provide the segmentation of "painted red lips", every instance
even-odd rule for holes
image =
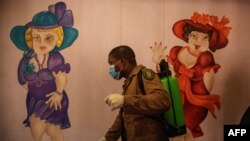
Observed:
[[[195,45],[195,49],[199,49],[200,47],[200,45]]]
[[[41,51],[42,50],[45,50],[46,48],[46,46],[40,46]]]

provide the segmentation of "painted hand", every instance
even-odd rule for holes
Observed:
[[[62,108],[61,103],[63,96],[64,95],[57,93],[59,92],[53,92],[45,96],[50,98],[44,103],[49,104],[50,104],[50,109],[53,105],[56,111],[59,107],[61,109]]]
[[[164,54],[167,47],[166,46],[164,47],[163,48],[162,43],[161,41],[158,45],[155,41],[155,43],[153,47],[151,45],[150,47],[152,50],[153,54],[152,58],[153,62],[157,65],[159,65],[161,60],[164,59]]]
[[[26,83],[21,86],[26,90],[28,90],[28,83]]]
[[[105,102],[110,106],[112,111],[116,110],[117,109],[122,107],[124,102],[124,96],[120,94],[111,94],[105,98]]]
[[[98,140],[99,141],[106,141],[108,140],[104,137],[103,137]]]

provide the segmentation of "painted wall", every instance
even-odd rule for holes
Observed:
[[[237,124],[246,108],[250,103],[250,91],[249,87],[250,79],[250,62],[249,58],[250,52],[249,44],[250,38],[250,21],[249,17],[250,9],[250,1],[246,0],[65,0],[69,9],[72,9],[75,20],[75,26],[79,32],[79,36],[75,43],[69,48],[62,51],[66,61],[71,64],[71,71],[69,75],[69,80],[66,90],[70,99],[69,114],[72,127],[63,131],[66,141],[94,141],[103,136],[112,123],[118,111],[113,112],[104,104],[104,99],[108,94],[116,92],[120,93],[123,81],[115,81],[108,74],[108,68],[107,57],[110,50],[114,47],[121,44],[127,44],[133,48],[137,56],[137,62],[153,69],[155,68],[151,58],[152,53],[149,46],[156,42],[161,41],[168,46],[167,53],[172,46],[177,45],[185,45],[185,43],[173,35],[172,31],[172,27],[175,22],[181,19],[190,18],[193,12],[207,13],[218,16],[220,18],[225,15],[230,19],[229,25],[232,29],[229,35],[229,43],[226,48],[216,51],[214,54],[216,62],[220,64],[221,68],[216,76],[213,92],[220,95],[222,105],[221,109],[217,114],[219,118],[215,119],[209,114],[206,120],[201,125],[206,135],[194,141],[219,141],[223,140],[223,124]],[[0,0],[0,12],[1,16],[0,25],[0,41],[1,45],[0,58],[0,92],[0,141],[32,141],[29,129],[23,126],[22,122],[26,117],[26,110],[25,106],[26,92],[18,83],[17,78],[17,68],[19,61],[22,56],[22,52],[15,48],[9,37],[10,30],[16,25],[23,25],[30,21],[34,14],[43,10],[47,10],[48,5],[56,3],[58,1],[46,0]],[[50,140],[45,136],[44,141]]]

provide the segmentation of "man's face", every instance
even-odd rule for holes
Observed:
[[[123,76],[124,72],[124,68],[122,64],[122,59],[118,59],[114,58],[111,54],[108,59],[109,66],[110,65],[114,65],[115,66],[115,70],[116,72],[120,72],[120,77],[123,77],[124,75]]]
[[[120,61],[119,59],[115,59],[114,57],[110,56],[109,55],[108,61],[109,65],[114,65],[115,67],[115,69],[118,73],[120,70],[120,63],[119,65]]]

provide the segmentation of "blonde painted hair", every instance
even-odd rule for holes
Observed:
[[[52,30],[56,32],[58,36],[58,40],[56,42],[56,46],[59,47],[60,47],[63,41],[64,35],[62,26],[57,27],[52,29],[39,29],[39,31],[41,31]],[[33,47],[32,34],[33,29],[32,28],[28,28],[26,31],[25,35],[25,39],[27,44],[30,49],[34,48]]]

